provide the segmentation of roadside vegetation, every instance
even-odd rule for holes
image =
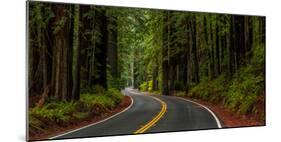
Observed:
[[[29,120],[29,133],[31,137],[47,132],[52,133],[52,128],[57,128],[75,125],[84,120],[103,117],[112,111],[119,111],[119,109],[123,109],[122,102],[126,101],[126,97],[121,94],[121,90],[126,86],[126,77],[124,77],[124,66],[128,65],[122,61],[126,58],[127,52],[126,47],[120,46],[120,42],[116,37],[121,37],[118,31],[122,31],[122,27],[118,27],[125,24],[122,19],[117,19],[118,14],[126,15],[125,11],[120,13],[115,9],[85,5],[29,1],[28,4],[28,28],[28,74]]]
[[[264,17],[252,16],[244,16],[221,14],[193,13],[183,13],[176,11],[163,12],[156,13],[149,11],[143,14],[148,14],[147,23],[142,26],[146,28],[147,33],[140,35],[138,39],[142,39],[141,45],[134,56],[134,59],[138,61],[134,66],[135,73],[134,76],[134,87],[139,89],[144,92],[148,91],[154,94],[171,95],[192,98],[201,100],[215,104],[220,104],[232,112],[242,115],[252,114],[258,116],[261,120],[265,120],[265,112],[264,108],[265,102],[265,21]]]
[[[106,113],[107,113],[119,104],[122,100],[124,96],[121,92],[115,89],[104,90],[102,87],[98,86],[94,88],[100,88],[94,90],[93,93],[82,93],[79,101],[56,101],[51,98],[46,103],[44,106],[37,106],[29,109],[29,128],[30,134],[44,132],[53,127],[54,125],[59,126],[66,126],[72,123],[76,123],[82,120],[92,117],[104,115]]]

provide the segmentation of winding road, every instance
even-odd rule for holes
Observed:
[[[211,110],[204,106],[195,102],[188,100],[176,97],[171,96],[155,95],[150,96],[148,95],[144,95],[138,91],[130,88],[126,88],[123,93],[131,97],[132,103],[128,108],[121,112],[103,121],[89,125],[85,127],[68,132],[51,138],[49,139],[77,138],[99,136],[121,135],[128,134],[153,133],[156,132],[165,132],[187,130],[209,129],[216,128],[221,128],[221,124],[219,120],[216,116]]]

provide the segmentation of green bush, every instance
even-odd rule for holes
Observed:
[[[151,80],[149,81],[143,82],[139,87],[141,91],[147,91],[151,92],[152,90],[153,85],[153,81]]]
[[[125,80],[123,80],[119,78],[113,78],[110,74],[107,82],[108,88],[109,88],[124,89],[125,87]]]
[[[34,117],[38,119],[43,120],[46,122],[48,121],[51,122],[60,123],[64,123],[70,120],[70,116],[75,112],[75,106],[76,104],[72,102],[61,102],[59,103],[52,103],[45,105],[42,107],[35,107],[31,109],[29,113],[30,115],[30,117]]]
[[[155,90],[150,92],[153,93],[151,94],[157,95],[161,94],[161,91],[159,90]]]
[[[259,97],[262,93],[264,87],[264,78],[262,73],[257,72],[257,68],[252,65],[247,65],[242,67],[233,75],[232,79],[227,79],[225,74],[223,74],[217,77],[216,79],[208,81],[207,79],[203,80],[197,85],[191,88],[188,94],[189,97],[197,98],[208,101],[217,103],[221,102],[228,108],[233,111],[238,112],[242,114],[253,113],[257,112],[255,107],[257,104]],[[183,94],[177,94],[180,95],[185,95]]]
[[[124,97],[124,95],[118,90],[114,88],[111,88],[107,91],[106,96],[110,98],[114,101],[115,105],[121,102]]]
[[[148,91],[151,92],[152,90],[153,85],[153,81],[151,80],[149,81],[148,82]]]
[[[91,93],[96,94],[104,94],[106,90],[100,85],[94,85],[93,90]]]
[[[76,102],[65,102],[67,101],[59,102],[54,100],[48,103],[41,107],[30,108],[29,113],[29,127],[31,132],[38,131],[43,131],[53,124],[64,125],[77,120],[81,120],[86,118],[92,115],[100,115],[105,112],[113,108],[121,102],[124,96],[120,91],[116,89],[112,89],[112,88],[107,91],[99,86],[93,87],[97,94],[86,93],[80,95],[80,100]]]
[[[224,73],[217,78],[213,80],[209,81],[210,80],[206,79],[202,81],[197,85],[190,89],[188,96],[197,98],[213,102],[217,102],[221,101],[222,97],[222,96],[227,88],[225,80],[226,81]]]
[[[101,95],[85,94],[81,94],[80,101],[86,108],[85,110],[91,113],[98,114],[105,112],[107,110],[112,108],[115,104],[113,100],[113,99],[110,98],[105,96],[106,95]]]
[[[143,91],[147,91],[148,86],[147,82],[143,82],[140,86],[140,90]]]
[[[262,92],[264,87],[264,79],[262,75],[255,76],[254,72],[255,68],[252,66],[247,66],[242,68],[235,74],[235,78],[229,88],[229,90],[227,93],[227,98],[226,105],[230,107],[232,110],[236,110],[241,113],[244,114],[248,113],[252,113],[254,109],[254,105],[256,104],[258,100],[258,96],[263,93]]]
[[[183,91],[178,91],[174,94],[176,94],[176,96],[183,97],[187,94]]]
[[[176,96],[186,96],[190,97],[204,100],[209,102],[218,103],[223,103],[226,107],[235,112],[242,114],[258,114],[260,110],[258,110],[259,103],[263,103],[262,97],[263,98],[262,94],[264,94],[265,82],[264,78],[265,74],[264,63],[265,65],[265,46],[261,44],[257,45],[250,50],[252,50],[251,54],[247,54],[248,58],[237,68],[232,76],[226,71],[220,75],[211,80],[208,75],[201,77],[200,83],[196,84],[192,83],[189,83],[189,90],[187,95],[183,92],[176,92]],[[183,87],[181,82],[175,81],[175,90],[180,91]],[[260,116],[264,116],[264,114],[259,114]]]

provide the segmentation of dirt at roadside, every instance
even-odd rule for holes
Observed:
[[[231,111],[226,108],[221,104],[214,104],[204,101],[196,99],[186,98],[204,105],[213,111],[219,118],[223,123],[223,127],[229,128],[233,127],[237,127],[254,126],[263,126],[265,125],[265,121],[260,118],[256,115],[251,114],[245,115],[239,114]]]
[[[205,101],[197,99],[190,98],[184,97],[185,98],[199,103],[204,105],[213,111],[219,118],[222,123],[224,128],[242,127],[251,126],[265,126],[265,120],[261,119],[260,116],[259,116],[252,114],[245,115],[239,114],[235,112],[230,111],[230,110],[223,106],[223,104],[215,104]],[[261,102],[259,108],[260,110],[264,110],[260,112],[265,112],[264,109],[264,104],[263,106]],[[148,92],[142,92],[146,95],[152,95],[152,93]]]

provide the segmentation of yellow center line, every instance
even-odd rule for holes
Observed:
[[[167,109],[167,106],[165,102],[155,97],[152,97],[155,99],[160,102],[162,107],[160,112],[159,112],[157,116],[156,116],[148,123],[136,131],[135,130],[134,134],[138,134],[143,133],[146,131],[156,123],[160,120],[160,119],[165,113]]]

